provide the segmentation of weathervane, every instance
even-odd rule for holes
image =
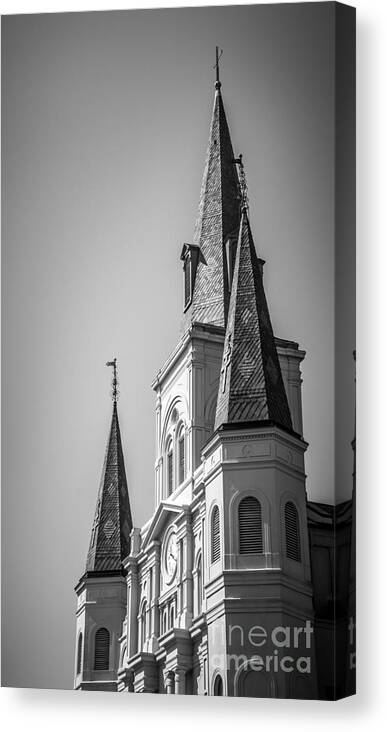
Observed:
[[[233,163],[238,166],[238,175],[241,193],[241,206],[242,210],[248,211],[249,203],[248,196],[248,192],[247,181],[244,166],[242,159],[242,154],[240,154],[239,157],[233,160]]]
[[[218,89],[222,86],[221,85],[219,78],[219,61],[223,53],[223,49],[219,52],[219,48],[220,47],[216,46],[216,63],[214,67],[212,68],[216,69],[216,79],[215,88]]]
[[[111,367],[113,367],[112,390],[112,399],[114,403],[116,403],[119,395],[118,387],[117,370],[117,359],[115,358],[114,357],[113,361],[106,362],[106,366]]]

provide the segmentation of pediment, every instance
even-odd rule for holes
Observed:
[[[147,533],[142,545],[142,549],[145,549],[153,540],[158,540],[166,524],[170,523],[171,518],[176,517],[182,512],[182,506],[166,502],[167,501],[161,501],[153,516]]]

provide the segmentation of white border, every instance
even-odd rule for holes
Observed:
[[[357,6],[358,42],[358,335],[357,352],[358,388],[358,588],[358,696],[336,703],[295,701],[173,697],[114,694],[92,694],[50,690],[1,689],[3,729],[53,730],[57,732],[81,729],[105,730],[122,729],[137,725],[159,731],[182,728],[185,732],[213,727],[225,731],[267,725],[271,732],[278,729],[292,731],[311,724],[315,731],[326,730],[327,723],[343,731],[379,729],[385,715],[386,635],[385,631],[386,585],[385,553],[387,480],[384,462],[387,435],[386,362],[385,354],[386,322],[385,292],[387,288],[387,207],[386,184],[387,109],[386,94],[387,46],[387,4],[385,0],[357,0]],[[116,9],[134,7],[167,7],[182,6],[179,2],[113,2],[80,2],[58,1],[42,2],[1,1],[1,13],[19,13]],[[230,2],[212,0],[211,5],[224,5]],[[198,0],[188,5],[207,5]]]

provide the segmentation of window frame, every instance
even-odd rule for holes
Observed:
[[[214,678],[213,685],[213,696],[224,696],[224,686],[223,679],[220,673],[216,673],[216,674]],[[218,692],[221,691],[221,693]]]

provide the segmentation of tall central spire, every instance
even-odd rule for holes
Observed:
[[[185,312],[184,327],[195,321],[226,327],[231,285],[229,281],[231,269],[227,260],[228,242],[236,242],[240,219],[240,189],[231,140],[221,93],[221,84],[219,78],[219,54],[217,50],[216,69],[215,96],[205,165],[200,196],[198,216],[196,223],[193,245],[200,249],[194,287],[191,300]]]

